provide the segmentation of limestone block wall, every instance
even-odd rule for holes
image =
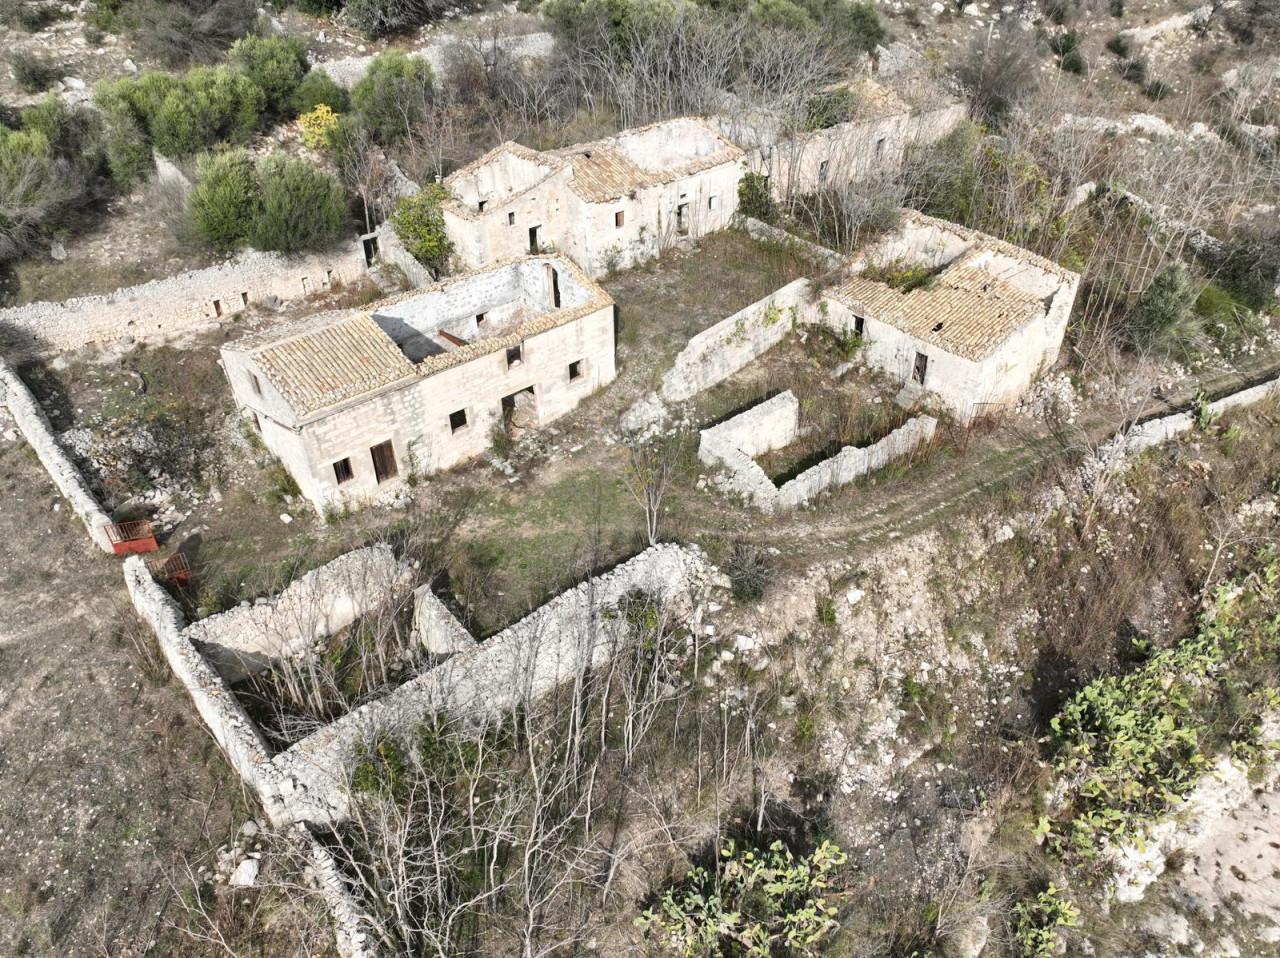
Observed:
[[[296,256],[245,250],[224,263],[100,295],[75,298],[61,302],[39,302],[0,310],[0,338],[12,353],[41,353],[73,350],[91,343],[110,343],[128,335],[138,341],[158,342],[216,321],[272,296],[286,302],[324,291],[335,281],[354,282],[364,275],[366,268],[362,244],[356,241],[325,252]]]
[[[411,581],[411,568],[396,558],[389,545],[381,544],[351,551],[293,581],[278,595],[242,605],[193,623],[184,630],[184,637],[195,644],[231,684],[253,673],[269,669],[281,658],[301,656],[311,650],[316,640],[329,636],[371,611],[405,593]]]
[[[248,716],[223,679],[184,633],[186,624],[181,611],[161,586],[155,582],[141,557],[133,556],[124,561],[125,583],[136,611],[152,630],[171,669],[186,689],[203,721],[237,773],[256,792],[272,822],[279,825],[287,816],[281,793],[286,790],[282,776],[272,764],[268,747],[258,728]]]
[[[404,246],[389,220],[378,227],[373,234],[377,241],[379,259],[400,269],[414,288],[433,284],[436,280],[429,269],[418,261]]]
[[[105,529],[112,521],[99,502],[81,473],[59,443],[40,405],[17,374],[4,360],[0,358],[0,389],[18,427],[52,480],[71,507],[84,523],[93,541],[106,552],[114,551]]]
[[[429,652],[439,655],[449,655],[468,649],[476,643],[474,638],[427,584],[417,588],[414,593],[414,636]]]
[[[771,348],[798,324],[814,321],[815,308],[810,301],[810,282],[804,278],[788,284],[772,294],[692,337],[664,376],[660,389],[661,398],[668,402],[682,401],[726,379]]]
[[[844,447],[834,456],[819,462],[778,488],[755,461],[755,457],[790,444],[798,435],[799,403],[791,392],[787,391],[700,434],[699,457],[704,464],[723,466],[729,475],[725,487],[767,513],[788,511],[808,503],[822,492],[845,485],[864,475],[882,468],[892,460],[908,454],[932,438],[938,422],[928,415],[914,418],[868,447]]]
[[[723,578],[696,548],[665,544],[652,547],[617,568],[569,590],[489,640],[472,646],[385,696],[354,711],[289,748],[274,759],[278,774],[293,784],[288,816],[317,824],[339,822],[347,816],[347,781],[361,745],[377,734],[407,734],[427,716],[439,712],[478,721],[507,714],[516,707],[581,674],[584,669],[604,663],[612,656],[621,637],[620,621],[600,614],[633,590],[641,590],[676,610],[693,601],[712,585],[723,585]]]
[[[554,37],[545,31],[521,35],[497,38],[496,45],[508,55],[518,60],[549,56],[554,47]],[[349,88],[363,78],[374,58],[371,54],[316,62],[315,67],[327,73],[338,84]],[[450,36],[406,51],[409,55],[420,56],[429,62],[437,76],[448,66],[450,48],[462,41]],[[483,37],[480,41],[482,53],[491,54],[496,42]]]
[[[882,468],[893,460],[906,455],[931,440],[937,425],[936,419],[928,416],[914,417],[870,447],[844,447],[835,456],[818,463],[778,488],[773,511],[787,511],[808,503],[822,492],[848,484],[860,477]]]

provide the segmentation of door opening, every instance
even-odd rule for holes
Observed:
[[[363,238],[363,248],[366,265],[371,266],[377,257],[379,252],[378,241],[376,236],[371,235]]]
[[[537,253],[540,249],[540,243],[539,234],[540,226],[531,226],[528,231],[529,253]]]
[[[915,358],[912,376],[912,380],[920,385],[924,385],[926,377],[928,362],[928,358],[924,353],[917,352]]]
[[[376,481],[380,484],[387,480],[395,477],[398,473],[398,468],[392,442],[388,440],[370,448],[371,457],[373,463]]]
[[[546,267],[547,287],[547,292],[553,308],[560,308],[561,304],[561,297],[558,279],[558,271],[548,263]]]
[[[502,398],[501,405],[503,428],[510,438],[517,439],[529,430],[537,426],[538,421],[534,388],[531,386]]]

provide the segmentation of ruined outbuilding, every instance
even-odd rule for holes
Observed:
[[[1015,402],[1039,374],[1056,363],[1080,277],[1051,261],[977,231],[905,210],[899,229],[854,259],[849,277],[824,292],[819,307],[825,325],[861,337],[865,361],[900,380],[912,392],[931,393],[965,423]]]
[[[743,151],[702,118],[683,117],[628,130],[606,139],[542,153],[513,142],[506,142],[445,179],[454,198],[444,205],[445,228],[459,258],[473,269],[523,253],[553,250],[567,254],[592,277],[643,262],[680,239],[693,239],[728,226],[735,212]]]
[[[359,506],[378,498],[413,475],[426,475],[452,466],[488,449],[496,427],[514,437],[569,412],[578,402],[615,378],[613,301],[565,256],[526,257],[377,302],[367,309],[330,312],[269,329],[223,346],[221,359],[238,405],[318,510]]]

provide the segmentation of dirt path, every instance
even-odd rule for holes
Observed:
[[[126,599],[118,562],[96,551],[25,444],[0,441],[0,680],[0,954],[77,956],[196,955],[205,953],[168,926],[185,918],[169,879],[185,858],[200,864],[246,815],[240,787],[167,668],[146,674],[130,643],[118,633],[119,612]]]

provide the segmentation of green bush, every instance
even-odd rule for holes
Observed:
[[[326,105],[336,113],[341,114],[346,113],[350,107],[350,98],[348,92],[322,70],[312,69],[302,80],[293,94],[291,110],[297,116],[309,113],[321,104]]]
[[[265,97],[261,89],[244,73],[227,67],[194,69],[180,76],[150,72],[135,80],[127,79],[103,85],[97,92],[96,102],[105,111],[127,111],[153,144],[163,155],[173,158],[189,156],[219,142],[245,142],[258,127],[265,107]]]
[[[215,249],[232,250],[242,246],[247,240],[262,209],[262,202],[257,174],[253,161],[244,151],[236,150],[217,155],[202,157],[197,164],[197,182],[190,195],[189,208],[193,223],[202,238]]]
[[[104,126],[104,145],[111,178],[121,192],[127,192],[149,176],[154,167],[152,152],[145,130],[133,112],[121,101],[115,101],[103,108]]]
[[[1153,80],[1144,87],[1143,92],[1146,97],[1154,101],[1164,100],[1174,92],[1172,87],[1163,81],[1159,80]]]
[[[347,0],[345,7],[346,14],[355,26],[372,38],[404,31],[438,18],[449,8],[448,0]]]
[[[849,51],[870,54],[886,39],[887,35],[875,4],[861,0],[799,0],[800,5],[806,9],[813,21],[819,25],[834,43]]]
[[[0,21],[10,26],[18,28],[30,33],[37,33],[64,17],[60,3],[39,3],[32,0],[3,0],[0,4]]]
[[[730,579],[732,592],[735,599],[741,602],[757,601],[763,598],[772,576],[772,569],[764,551],[758,547],[746,542],[739,541],[732,545],[726,564],[726,571]]]
[[[391,222],[399,238],[411,255],[437,273],[443,270],[452,251],[452,245],[447,237],[441,204],[451,196],[443,184],[435,183],[423,187],[418,194],[401,201],[392,215]]]
[[[1106,43],[1106,49],[1117,56],[1124,58],[1129,56],[1131,48],[1130,44],[1127,38],[1122,35],[1117,33],[1110,38]]]
[[[846,86],[832,91],[821,93],[810,99],[806,105],[806,129],[811,130],[826,129],[848,121],[858,106],[858,96]]]
[[[1139,297],[1130,313],[1129,322],[1131,344],[1137,348],[1183,359],[1193,358],[1198,351],[1201,324],[1193,309],[1196,295],[1189,273],[1181,264],[1176,263],[1163,268]]]
[[[1016,942],[1018,958],[1052,958],[1059,953],[1059,929],[1076,926],[1079,912],[1072,902],[1061,897],[1059,890],[1052,883],[1035,898],[1017,903],[1014,910],[1016,921]]]
[[[761,26],[794,30],[811,29],[814,25],[813,20],[805,9],[792,0],[753,0],[749,9],[752,20]]]
[[[838,846],[825,841],[809,855],[797,857],[779,840],[764,848],[740,848],[731,840],[721,849],[717,869],[691,868],[680,885],[666,890],[657,908],[646,910],[635,923],[667,950],[687,956],[741,955],[752,956],[782,955],[815,956],[825,952],[824,943],[837,927],[837,908],[828,904],[827,895],[848,858]]]
[[[1078,49],[1070,51],[1061,57],[1060,64],[1061,69],[1067,72],[1079,75],[1083,75],[1086,71],[1086,63],[1081,52]]]
[[[352,107],[361,125],[381,143],[393,143],[405,138],[415,124],[422,120],[432,92],[433,77],[430,65],[422,57],[411,57],[392,49],[374,58],[365,76],[352,88],[350,99]]]
[[[262,199],[248,239],[257,249],[290,252],[306,249],[319,249],[331,245],[341,233],[345,211],[344,193],[335,178],[301,160],[273,157],[263,161],[257,169]]]
[[[748,172],[740,179],[738,187],[738,212],[744,216],[753,218],[769,223],[774,218],[775,210],[767,175],[752,172]]]
[[[295,38],[247,36],[235,41],[228,54],[229,62],[239,69],[255,83],[264,94],[267,111],[278,118],[289,111],[295,94],[307,73],[309,65],[305,49],[300,41]]]
[[[1145,85],[1147,81],[1147,66],[1145,60],[1138,58],[1134,58],[1123,61],[1118,67],[1120,75],[1126,81],[1139,85]]]

